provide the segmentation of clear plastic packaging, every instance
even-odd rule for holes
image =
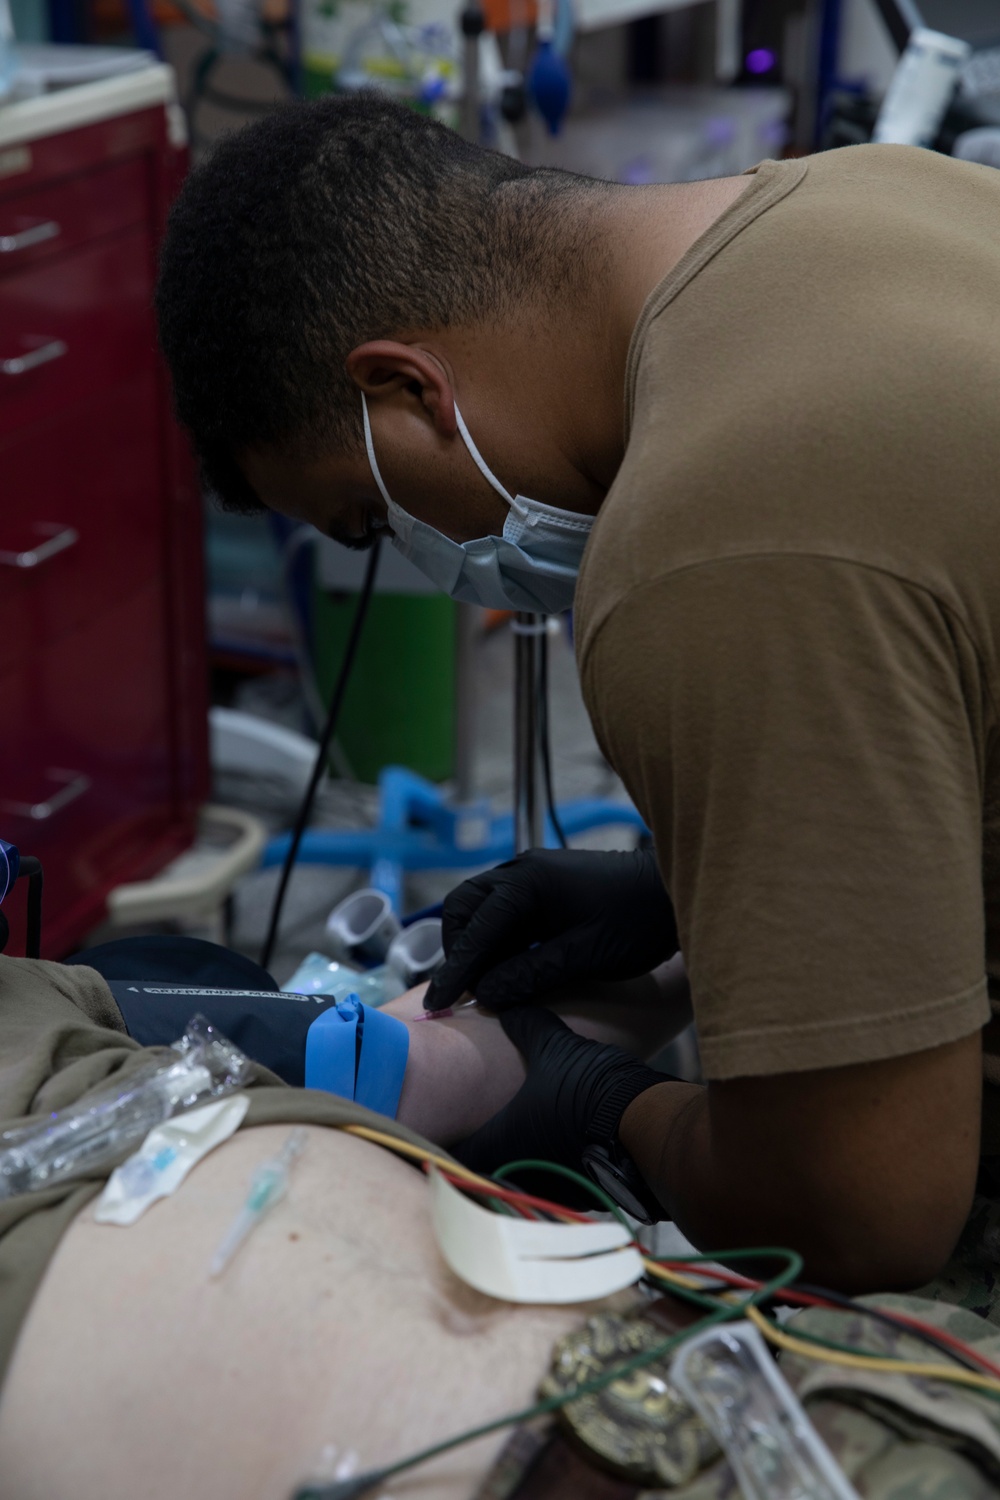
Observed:
[[[314,951],[308,954],[291,977],[282,987],[283,992],[308,995],[328,995],[340,1002],[353,995],[369,1006],[379,1007],[403,993],[405,986],[396,971],[384,964],[363,973],[347,965],[328,959],[326,955]]]
[[[706,1330],[681,1346],[671,1365],[670,1379],[707,1424],[725,1452],[746,1500],[860,1500],[856,1491],[830,1453],[771,1356],[758,1330],[750,1322],[738,1322]]]
[[[94,1173],[117,1162],[135,1148],[156,1125],[176,1114],[239,1089],[250,1079],[251,1064],[245,1055],[201,1016],[195,1016],[173,1049],[177,1056],[173,1063],[149,1056],[148,1065],[110,1083],[65,1109],[0,1135],[0,1199],[31,1192]]]
[[[175,1192],[198,1162],[232,1136],[244,1119],[250,1104],[249,1094],[242,1092],[212,1101],[158,1125],[148,1134],[139,1149],[112,1173],[96,1206],[94,1216],[96,1222],[127,1226],[137,1221],[152,1203]]]

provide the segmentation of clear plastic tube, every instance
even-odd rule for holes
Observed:
[[[670,1380],[704,1420],[724,1450],[746,1500],[860,1500],[856,1491],[835,1461],[775,1363],[757,1329],[747,1321],[706,1330],[682,1345],[672,1362]]]
[[[242,1087],[248,1081],[252,1067],[245,1055],[201,1016],[195,1016],[173,1049],[178,1054],[173,1063],[151,1055],[147,1066],[88,1094],[65,1109],[0,1135],[0,1199],[43,1189],[95,1173],[127,1156],[155,1126],[173,1115]]]

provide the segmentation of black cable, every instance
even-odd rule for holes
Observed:
[[[260,959],[261,967],[267,968],[273,953],[286,892],[302,839],[308,823],[317,790],[325,770],[329,748],[335,733],[375,581],[381,541],[376,539],[371,551],[361,591],[352,621],[343,659],[320,740],[310,781],[301,804],[283,866]]]
[[[546,633],[539,636],[539,664],[537,712],[544,787],[548,814],[559,844],[564,849],[568,847],[568,842],[559,818],[553,783],[549,706],[548,637]]]
[[[776,1303],[786,1306],[790,1305],[786,1293],[800,1292],[821,1299],[837,1308],[880,1323],[927,1346],[973,1373],[984,1374],[983,1366],[929,1330],[914,1327],[902,1318],[887,1311],[869,1306],[819,1285],[797,1282],[759,1303],[761,1310]],[[660,1281],[650,1272],[642,1279],[647,1286],[659,1292],[665,1289],[681,1299],[700,1304],[707,1297],[716,1296],[739,1289],[726,1282],[713,1282],[707,1278],[699,1287],[697,1293],[684,1287]],[[797,1309],[801,1311],[814,1310],[808,1305]],[[710,1278],[712,1272],[706,1268],[705,1277]],[[793,1334],[797,1332],[794,1327],[789,1330]]]
[[[29,958],[40,958],[42,913],[43,871],[41,863],[37,857],[21,855],[18,879],[26,878],[28,882],[25,954]]]
[[[953,1348],[946,1340],[936,1338],[931,1332],[916,1328],[889,1312],[869,1306],[827,1288],[805,1283],[795,1283],[794,1290],[821,1298],[839,1307],[890,1326],[895,1330],[929,1346],[970,1370],[982,1374],[982,1366]]]

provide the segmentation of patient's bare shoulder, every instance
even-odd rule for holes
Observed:
[[[281,1500],[314,1467],[326,1445],[355,1449],[364,1465],[390,1460],[530,1401],[555,1338],[580,1321],[580,1309],[515,1308],[481,1296],[452,1277],[432,1243],[424,1176],[387,1152],[334,1130],[311,1127],[287,1197],[264,1221],[218,1282],[207,1277],[212,1253],[243,1199],[253,1168],[282,1145],[287,1126],[242,1131],[200,1165],[181,1189],[129,1229],[97,1225],[84,1209],[59,1246],[26,1322],[0,1400],[0,1462],[5,1500],[174,1500]],[[394,1482],[393,1493],[466,1500],[504,1439],[498,1433]]]

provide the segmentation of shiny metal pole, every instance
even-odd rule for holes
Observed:
[[[459,22],[463,37],[463,87],[459,123],[459,132],[465,139],[478,144],[481,138],[480,108],[481,98],[479,39],[485,29],[485,17],[478,0],[468,0],[460,15]]]
[[[516,852],[544,845],[544,805],[538,717],[538,697],[543,640],[547,627],[546,616],[525,612],[518,612],[512,625],[515,647],[514,780],[514,828]]]
[[[478,677],[477,644],[480,628],[481,611],[474,605],[456,603],[455,608],[455,675],[454,772],[455,800],[460,804],[471,801],[474,793],[475,747],[475,734],[477,714],[477,681]]]
[[[474,606],[458,603],[456,609],[454,768],[455,800],[459,805],[471,801],[473,795],[478,664],[476,657],[476,644],[482,612]],[[485,17],[478,0],[469,0],[458,19],[463,38],[463,91],[460,110],[459,133],[466,139],[478,145],[480,138],[480,100],[479,39],[485,27]]]

